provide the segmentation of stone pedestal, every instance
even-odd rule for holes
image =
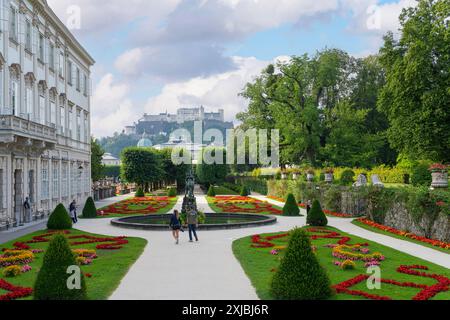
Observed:
[[[307,174],[307,181],[310,182],[314,181],[314,175],[312,174]]]
[[[324,174],[325,178],[325,182],[328,183],[332,183],[333,181],[333,174],[331,173],[326,173]]]
[[[433,172],[432,175],[432,182],[431,187],[436,188],[448,188],[448,173],[446,172]]]

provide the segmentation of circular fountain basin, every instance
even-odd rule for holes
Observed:
[[[270,216],[251,214],[225,213],[206,213],[206,220],[204,224],[199,224],[198,230],[218,230],[235,229],[256,227],[274,224],[277,222],[277,218]],[[112,220],[111,224],[118,227],[143,230],[168,231],[171,214],[160,214],[158,215],[132,216]]]

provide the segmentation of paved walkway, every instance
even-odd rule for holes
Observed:
[[[373,232],[357,226],[351,223],[353,219],[345,219],[341,218],[327,217],[329,221],[329,225],[337,228],[343,231],[381,244],[409,254],[448,268],[450,268],[450,255],[434,249],[407,241]],[[251,196],[254,198],[271,203],[272,204],[283,207],[284,203],[262,196]],[[302,213],[306,216],[306,210],[302,209]],[[304,221],[305,225],[306,221]]]

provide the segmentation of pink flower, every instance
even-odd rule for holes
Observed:
[[[278,255],[278,251],[276,250],[272,250],[271,253],[273,255]]]

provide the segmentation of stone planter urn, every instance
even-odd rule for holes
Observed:
[[[288,179],[287,178],[287,174],[283,173],[281,175],[281,179],[284,180]]]
[[[293,180],[297,180],[298,178],[298,174],[297,173],[293,173],[292,178]]]
[[[314,175],[309,173],[307,175],[307,181],[310,182],[314,181]]]
[[[332,183],[333,181],[333,174],[331,173],[326,173],[324,174],[325,178],[325,182],[328,183]]]
[[[432,182],[431,187],[436,188],[448,188],[448,174],[447,172],[435,171],[437,172],[432,172]]]

